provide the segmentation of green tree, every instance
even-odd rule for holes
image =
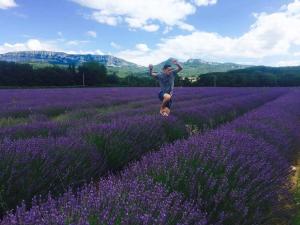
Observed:
[[[116,72],[112,72],[114,73],[112,74],[108,76],[107,75],[106,83],[110,84],[114,84],[114,85],[119,83],[119,78],[116,74]]]
[[[85,85],[91,86],[95,86],[100,85],[105,83],[107,74],[107,70],[105,66],[104,65],[97,62],[91,61],[92,62],[87,62],[78,67],[79,75],[82,76],[83,76],[84,73],[85,83]]]

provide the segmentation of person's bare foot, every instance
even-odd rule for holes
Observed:
[[[164,111],[168,114],[169,117],[170,111],[170,110],[167,106]]]
[[[160,114],[163,116],[168,116],[169,115],[167,110],[166,109],[165,107],[164,109],[160,109]]]
[[[169,116],[167,112],[164,111],[162,115],[166,117]]]
[[[163,115],[163,111],[164,112],[162,108],[160,108],[160,114]]]

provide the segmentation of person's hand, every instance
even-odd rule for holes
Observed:
[[[175,59],[173,59],[172,62],[174,65],[178,65],[178,61]]]
[[[182,67],[176,59],[173,59],[172,62],[175,66],[176,64],[177,69],[175,71],[176,73],[180,72],[183,68]]]
[[[151,63],[149,66],[149,70],[153,70],[153,65]]]

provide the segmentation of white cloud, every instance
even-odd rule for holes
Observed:
[[[141,21],[139,19],[131,18],[125,18],[125,20],[129,25],[132,30],[137,29],[142,29],[149,32],[154,32],[158,30],[160,28],[159,25],[155,24],[145,24]],[[120,20],[121,22],[121,19]]]
[[[110,44],[113,48],[118,49],[122,48],[121,47],[120,45],[114,42],[111,42]]]
[[[277,65],[278,66],[300,66],[300,59],[296,60],[287,60],[279,61]]]
[[[102,55],[104,54],[101,50],[97,49],[95,50],[87,51],[83,50],[73,51],[65,51],[65,53],[72,54],[87,54],[98,55]]]
[[[289,14],[292,15],[298,15],[298,19],[299,18],[300,10],[300,1],[298,0],[296,0],[292,3],[285,6],[287,7],[285,7]]]
[[[300,58],[300,52],[296,52],[292,54],[295,56],[299,56]]]
[[[13,44],[9,43],[5,43],[2,45],[0,45],[0,54],[9,52],[22,51],[52,51],[63,52],[71,54],[96,54],[100,55],[105,54],[100,50],[99,49],[93,50],[83,50],[79,49],[81,48],[80,44],[82,43],[86,43],[86,41],[79,41],[73,40],[75,41],[57,40],[51,40],[43,41],[36,39],[30,39],[23,43],[15,43]],[[71,46],[73,49],[71,50],[68,49],[67,46]],[[78,50],[74,50],[74,47],[75,48],[79,48]]]
[[[97,21],[97,22],[113,26],[115,26],[122,20],[121,17],[111,16],[106,15],[101,12],[93,12],[91,16],[91,18]]]
[[[140,43],[142,44],[138,44],[136,45],[136,49],[143,52],[146,52],[150,50],[146,44]]]
[[[96,38],[97,37],[97,33],[94,31],[91,30],[86,33],[89,37]]]
[[[89,43],[89,41],[83,40],[69,40],[71,41],[67,41],[66,44],[66,45],[77,46],[82,45],[88,43]]]
[[[131,29],[140,29],[152,32],[157,31],[160,27],[162,25],[170,27],[176,26],[182,29],[190,31],[195,29],[193,26],[185,22],[187,16],[194,14],[199,6],[204,6],[216,4],[218,0],[153,0],[149,1],[135,0],[94,0],[71,0],[83,6],[92,9],[93,11],[90,17],[100,23],[109,24],[107,25],[115,26],[122,23],[127,23]]]
[[[217,3],[217,0],[195,0],[196,5],[200,6],[204,6],[213,5]]]
[[[52,44],[48,42],[43,42],[37,39],[29,39],[27,42],[23,43],[14,43],[16,44],[5,43],[2,45],[0,45],[0,53],[3,53],[15,51],[37,51],[41,50],[52,51],[58,51],[59,49],[55,46]]]
[[[169,26],[166,26],[163,32],[163,34],[166,34],[170,32],[173,28]]]
[[[11,8],[16,7],[18,6],[16,2],[14,1],[16,0],[0,0],[0,9],[7,9]]]
[[[145,52],[138,48],[125,50],[118,53],[118,56],[145,66],[150,63],[157,63],[170,57],[174,57],[183,60],[191,58],[202,58],[207,60],[220,61],[224,61],[255,62],[256,64],[283,65],[285,61],[287,64],[298,62],[300,58],[298,54],[295,50],[300,49],[300,34],[299,30],[300,24],[300,0],[293,0],[295,1],[287,5],[277,12],[268,14],[264,13],[256,14],[256,21],[245,34],[235,38],[223,36],[216,33],[197,31],[187,35],[181,35],[162,39],[151,52]]]
[[[144,25],[143,24],[142,29],[149,32],[154,32],[158,30],[159,30],[160,26],[155,24],[152,24],[148,25]]]
[[[188,31],[194,31],[195,30],[194,26],[191,25],[180,21],[180,22],[177,23],[177,25],[180,29]]]

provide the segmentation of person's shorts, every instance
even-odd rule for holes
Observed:
[[[166,92],[160,91],[158,95],[159,98],[162,102],[164,98],[164,96],[163,98],[164,94],[171,94]],[[172,103],[172,97],[170,100],[166,105],[166,108],[167,106],[170,110]]]

